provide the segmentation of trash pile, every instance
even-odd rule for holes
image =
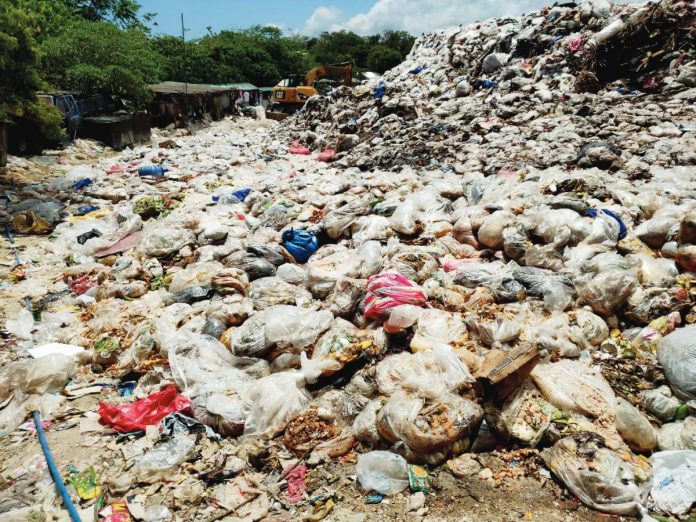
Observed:
[[[696,150],[695,86],[688,86],[689,51],[677,46],[655,92],[622,92],[608,85],[593,93],[574,93],[575,72],[616,17],[626,26],[658,7],[612,6],[597,2],[573,7],[557,6],[518,20],[507,19],[420,37],[409,60],[384,76],[377,101],[366,86],[313,102],[304,113],[282,123],[228,118],[188,136],[184,131],[154,133],[153,143],[116,153],[81,143],[54,155],[12,162],[3,178],[2,217],[10,244],[1,289],[6,318],[0,353],[0,440],[4,453],[0,517],[56,515],[61,506],[36,440],[29,412],[38,412],[81,520],[330,519],[357,496],[362,510],[386,505],[410,490],[399,516],[426,517],[447,478],[492,489],[525,477],[552,488],[555,480],[590,508],[611,514],[687,516],[696,498]],[[52,175],[7,179],[47,168]]]
[[[283,128],[278,140],[269,143],[269,151],[294,140],[317,149],[329,148],[338,152],[332,160],[340,166],[356,166],[364,170],[413,167],[453,169],[457,173],[481,172],[486,176],[525,168],[584,167],[626,171],[634,180],[646,177],[654,156],[665,153],[661,144],[694,128],[685,109],[694,98],[688,89],[696,86],[696,66],[693,50],[696,46],[696,10],[691,2],[678,1],[637,4],[611,4],[603,0],[557,5],[516,18],[496,19],[420,36],[404,62],[379,78],[352,89],[335,88],[330,98],[314,97]],[[674,164],[693,164],[693,140],[671,149]],[[649,144],[637,138],[642,131],[650,134]]]

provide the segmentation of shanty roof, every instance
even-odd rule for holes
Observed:
[[[151,91],[161,94],[176,94],[180,93],[197,94],[207,94],[231,91],[236,90],[257,90],[257,87],[249,83],[237,83],[220,85],[212,84],[201,84],[167,81],[161,83],[148,86]]]
[[[226,84],[225,87],[228,87],[234,90],[241,90],[246,91],[255,90],[259,90],[259,88],[254,85],[250,83],[242,82],[243,83],[238,83]]]

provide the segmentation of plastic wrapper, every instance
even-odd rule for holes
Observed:
[[[191,404],[188,398],[179,394],[173,386],[169,386],[159,392],[154,393],[147,397],[131,403],[116,405],[100,402],[99,407],[100,422],[109,426],[120,433],[129,433],[135,431],[143,431],[149,426],[158,424],[161,419],[174,412],[190,412]]]
[[[688,417],[683,421],[679,421],[665,424],[657,431],[657,442],[658,446],[661,451],[670,450],[696,450],[696,417]]]
[[[663,338],[658,345],[657,356],[670,386],[677,397],[690,401],[696,400],[696,325],[678,329]]]
[[[472,401],[454,394],[446,395],[427,403],[422,399],[399,393],[392,396],[377,415],[377,428],[381,437],[392,443],[400,441],[416,452],[431,452],[447,446],[460,439],[467,437],[476,427],[483,417],[483,411],[479,405]]]
[[[287,304],[302,307],[311,307],[313,303],[312,295],[305,289],[285,282],[277,277],[268,277],[257,279],[251,283],[248,294],[256,310],[262,310],[275,305]]]
[[[680,518],[686,515],[696,501],[696,451],[664,451],[653,454],[650,458],[653,470],[649,505],[652,511],[675,516]]]
[[[649,421],[640,411],[627,401],[620,397],[616,397],[616,423],[617,431],[632,450],[638,452],[646,452],[654,450],[657,445],[656,433]]]
[[[366,318],[375,320],[379,319],[386,320],[386,313],[396,306],[407,304],[422,306],[427,302],[427,297],[420,288],[397,272],[392,271],[388,271],[377,276],[373,276],[369,278],[367,287],[368,293],[364,303],[365,313]]]
[[[433,399],[468,387],[475,381],[468,368],[457,356],[449,346],[435,346],[432,351],[422,352],[415,354],[404,352],[387,357],[377,365],[376,374],[376,380],[379,391],[386,396],[401,391],[409,392],[421,397]]]
[[[605,447],[602,437],[596,434],[584,432],[560,440],[551,448],[542,451],[541,455],[545,463],[573,494],[579,497],[581,501],[590,507],[603,512],[621,515],[636,515],[646,496],[650,477],[650,467],[648,463],[626,452],[618,453]]]
[[[183,463],[192,458],[196,452],[195,440],[187,435],[176,435],[168,440],[160,443],[155,446],[141,457],[134,467],[134,471],[138,481],[152,484],[171,477]]]
[[[406,460],[397,454],[385,451],[373,451],[368,453],[361,455],[356,466],[356,472],[359,482],[363,489],[376,492],[383,495],[392,495],[401,492],[409,486],[408,467]]]

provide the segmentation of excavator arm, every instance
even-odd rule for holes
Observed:
[[[352,82],[352,63],[350,62],[338,63],[340,64],[322,65],[314,68],[306,75],[305,82],[305,86],[313,86],[314,82],[323,77],[337,75],[343,75],[343,82],[345,86],[350,86]]]

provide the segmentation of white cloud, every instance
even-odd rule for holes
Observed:
[[[343,19],[340,10],[334,7],[319,6],[305,24],[304,33],[313,35],[325,31],[347,29],[363,35],[379,33],[387,29],[405,30],[415,35],[451,26],[470,23],[492,17],[515,16],[552,3],[552,0],[377,0],[368,12],[355,15],[347,19]]]
[[[302,33],[308,35],[316,35],[324,31],[333,31],[340,30],[340,26],[339,23],[343,16],[342,11],[338,8],[330,6],[319,6],[306,21],[302,30]]]

